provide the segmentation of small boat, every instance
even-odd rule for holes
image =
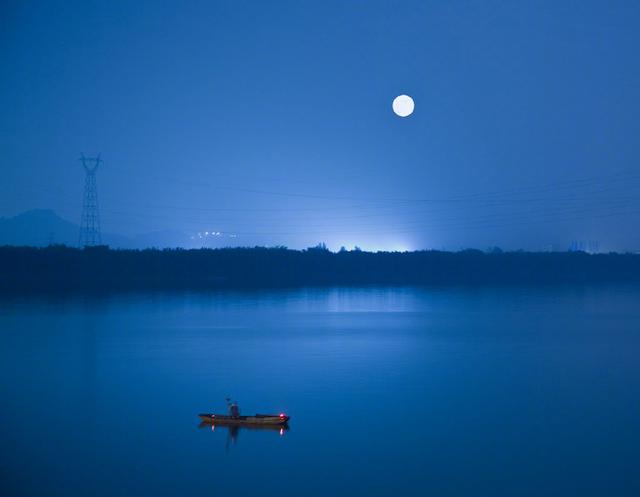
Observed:
[[[215,430],[216,429],[227,429],[232,432],[241,430],[258,431],[279,431],[281,435],[290,430],[288,423],[280,425],[256,424],[237,425],[221,424],[202,421],[198,424],[198,428],[203,429]]]
[[[205,414],[198,414],[202,421],[206,423],[219,425],[242,426],[251,426],[268,425],[272,426],[285,425],[289,422],[290,417],[283,413],[277,414],[257,414],[250,416],[234,416],[218,414],[204,413]]]

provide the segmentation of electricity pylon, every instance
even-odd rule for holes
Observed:
[[[82,154],[80,160],[86,173],[85,180],[83,204],[79,240],[79,247],[87,247],[101,245],[100,221],[99,217],[97,193],[96,178],[95,172],[102,161],[99,154],[94,158],[87,158]]]

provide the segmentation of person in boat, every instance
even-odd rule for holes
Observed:
[[[240,410],[238,404],[234,401],[232,402],[230,398],[226,399],[228,407],[230,417],[238,418],[240,415]]]

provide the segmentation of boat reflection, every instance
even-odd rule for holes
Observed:
[[[282,425],[251,425],[247,426],[241,425],[240,426],[236,425],[213,424],[205,422],[201,422],[199,425],[199,429],[208,429],[213,432],[227,432],[226,448],[229,449],[230,445],[234,445],[237,441],[240,431],[246,430],[247,431],[266,431],[277,432],[280,436],[284,436],[285,432],[289,431],[289,427],[288,424]]]

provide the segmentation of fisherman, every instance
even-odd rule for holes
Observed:
[[[229,412],[229,415],[234,418],[238,418],[240,415],[240,411],[237,402],[232,402],[230,398],[226,398],[227,403]]]

